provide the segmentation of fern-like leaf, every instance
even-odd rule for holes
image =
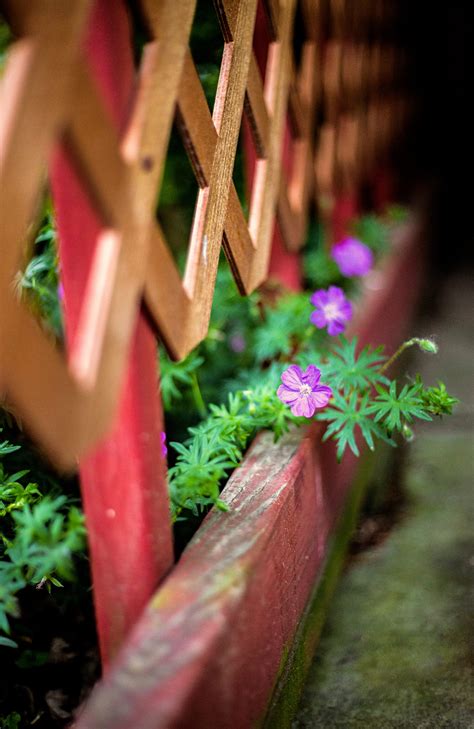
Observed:
[[[359,450],[356,440],[356,426],[360,429],[362,436],[370,449],[374,450],[374,437],[381,439],[390,444],[394,444],[382,427],[375,422],[370,416],[370,408],[368,395],[364,395],[359,401],[357,392],[353,391],[347,398],[335,392],[331,406],[317,415],[317,419],[330,422],[323,437],[323,441],[333,437],[337,444],[337,457],[340,462],[347,446],[357,456],[359,456]]]
[[[386,428],[388,432],[398,431],[402,431],[404,423],[411,423],[416,418],[427,421],[433,420],[431,416],[427,411],[421,396],[423,385],[419,382],[411,386],[405,385],[397,394],[397,385],[396,381],[392,381],[388,389],[384,389],[377,385],[377,389],[378,395],[370,406],[368,412],[374,415],[375,422],[381,422]]]
[[[333,352],[329,353],[326,363],[321,367],[325,380],[331,383],[332,388],[342,389],[346,394],[353,390],[363,391],[379,383],[389,384],[389,380],[380,372],[380,365],[386,359],[383,353],[383,346],[375,349],[365,348],[358,354],[356,354],[357,344],[357,338],[348,341],[345,337],[341,337],[341,343]]]

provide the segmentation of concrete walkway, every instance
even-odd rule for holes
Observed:
[[[427,383],[443,378],[452,394],[463,399],[454,417],[439,423],[417,428],[417,437],[411,447],[404,479],[407,500],[400,520],[382,543],[360,554],[351,562],[342,578],[330,609],[330,616],[306,684],[298,714],[293,724],[294,729],[306,727],[328,729],[474,729],[474,633],[472,587],[474,583],[474,441],[473,437],[474,397],[472,322],[472,279],[459,275],[448,281],[436,317],[418,326],[413,334],[436,334],[441,353],[436,357],[417,356],[411,372],[421,371]]]

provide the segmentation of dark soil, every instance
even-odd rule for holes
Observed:
[[[3,729],[13,729],[33,726],[37,729],[67,727],[74,718],[75,711],[87,697],[100,674],[100,666],[91,600],[85,601],[79,589],[73,590],[69,587],[62,593],[60,588],[54,588],[54,595],[49,595],[46,589],[27,588],[20,593],[21,618],[13,621],[13,633],[19,645],[18,649],[0,647],[0,724]]]

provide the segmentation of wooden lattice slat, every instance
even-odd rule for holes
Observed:
[[[2,339],[0,386],[36,438],[58,465],[68,468],[101,437],[111,423],[142,293],[163,341],[175,358],[183,357],[206,336],[220,249],[222,243],[241,292],[247,293],[266,280],[274,222],[277,209],[284,238],[292,249],[302,244],[308,196],[312,187],[310,154],[314,100],[314,52],[309,45],[300,79],[296,78],[292,63],[291,40],[295,1],[264,3],[271,36],[264,83],[252,50],[257,0],[223,0],[215,3],[223,34],[224,55],[212,119],[188,46],[195,5],[192,0],[142,0],[141,9],[150,37],[143,52],[134,103],[125,131],[119,139],[80,47],[89,8],[87,0],[74,0],[65,7],[52,0],[4,2],[5,14],[20,39],[11,49],[2,87],[2,158],[1,177],[2,259],[0,289],[0,327]],[[58,142],[67,147],[103,225],[92,262],[78,329],[64,358],[13,294],[10,282],[20,265],[22,244],[34,215],[48,160]],[[155,205],[174,114],[200,186],[183,282],[155,217]],[[231,180],[243,113],[248,119],[257,154],[248,226]],[[288,187],[281,183],[281,159],[288,112],[296,121],[296,166]],[[310,29],[317,4],[304,3]]]

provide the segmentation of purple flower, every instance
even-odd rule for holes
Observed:
[[[246,348],[246,343],[245,339],[243,335],[239,333],[234,333],[229,340],[229,345],[231,350],[237,353],[243,352]]]
[[[57,293],[59,301],[62,302],[64,301],[64,288],[62,283],[60,282],[58,286]]]
[[[310,301],[317,309],[310,315],[310,320],[316,327],[320,329],[327,326],[328,335],[335,336],[341,333],[345,330],[346,324],[353,316],[351,301],[347,300],[342,289],[335,286],[330,286],[328,290],[321,289],[312,294]]]
[[[165,456],[167,455],[168,450],[166,444],[166,434],[165,432],[161,432],[161,443],[162,455]]]
[[[292,413],[297,416],[303,416],[307,418],[311,418],[317,408],[322,408],[326,406],[332,396],[332,389],[328,386],[323,384],[319,384],[321,373],[319,369],[314,365],[309,365],[304,372],[296,365],[291,365],[281,374],[281,379],[283,384],[278,387],[277,394],[280,400],[286,404],[290,405]]]
[[[347,277],[356,276],[364,276],[370,271],[373,265],[373,255],[370,248],[355,238],[348,237],[332,247],[331,257],[335,260],[342,274]]]

